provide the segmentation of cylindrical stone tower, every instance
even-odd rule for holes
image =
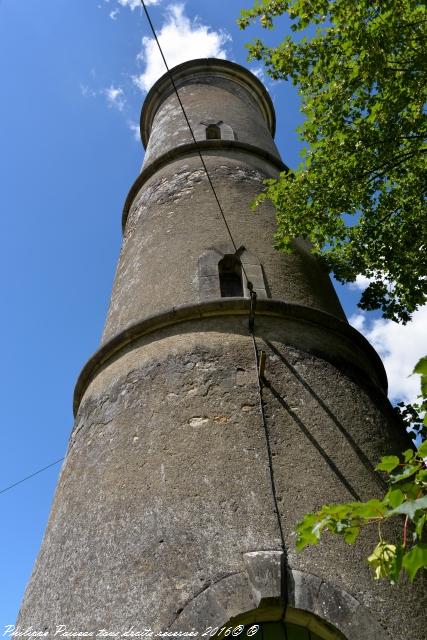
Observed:
[[[95,635],[101,628],[125,638],[128,630],[176,633],[212,634],[212,629],[259,622],[283,624],[263,627],[267,638],[273,627],[287,639],[420,640],[425,637],[420,591],[408,584],[394,588],[373,580],[365,563],[377,533],[367,531],[352,548],[334,537],[301,554],[295,554],[293,527],[302,516],[326,503],[380,496],[383,487],[374,467],[380,456],[407,447],[406,435],[395,425],[386,395],[386,378],[380,359],[364,338],[348,325],[329,278],[310,253],[305,241],[296,240],[294,253],[285,256],[274,249],[275,215],[268,203],[252,213],[248,207],[266,179],[285,169],[273,141],[275,118],[272,103],[261,82],[245,69],[228,61],[209,59],[183,63],[172,74],[198,144],[194,143],[168,75],[157,81],[145,100],[141,118],[141,134],[146,150],[143,167],[127,198],[123,218],[124,238],[102,343],[81,372],[75,392],[76,420],[41,550],[24,597],[18,625],[45,631],[48,638],[61,637],[56,625]],[[265,379],[259,388],[255,354],[266,351]],[[236,246],[232,242],[200,158],[201,152]],[[247,279],[251,281],[258,300],[252,311]],[[252,313],[254,334],[247,328]]]

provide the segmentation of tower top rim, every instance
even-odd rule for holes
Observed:
[[[241,85],[256,99],[273,138],[275,134],[276,123],[275,112],[272,100],[267,90],[261,81],[248,69],[234,62],[217,58],[203,58],[186,61],[170,69],[175,83],[179,87],[184,79],[191,77],[197,78],[207,74],[215,75],[232,80]],[[147,146],[154,117],[162,102],[173,91],[168,71],[156,81],[149,91],[144,101],[141,112],[140,123],[141,138],[145,149]]]

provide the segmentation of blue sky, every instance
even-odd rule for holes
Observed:
[[[0,490],[64,455],[72,423],[71,398],[77,374],[99,343],[121,241],[120,221],[123,202],[143,160],[143,148],[134,135],[146,89],[163,70],[137,0],[0,0],[0,76],[2,85],[0,150],[1,200],[1,289],[4,310],[0,318],[3,341],[1,375]],[[0,495],[3,526],[0,531],[0,629],[13,623],[44,532],[60,465]],[[259,33],[257,27],[241,33],[234,23],[245,0],[188,1],[184,4],[150,0],[149,9],[163,43],[170,66],[194,57],[222,56],[247,66],[244,43]],[[382,354],[389,374],[393,399],[412,399],[417,391],[417,380],[408,377],[415,362],[424,352],[422,327],[427,318],[424,308],[415,314],[413,323],[403,328],[357,310],[358,287],[337,287],[348,316]],[[276,139],[284,161],[293,168],[298,164],[300,145],[294,129],[300,121],[297,92],[290,84],[266,81],[277,111],[278,129]],[[261,34],[276,42],[290,29],[284,19],[275,33]],[[263,79],[258,63],[248,66]]]

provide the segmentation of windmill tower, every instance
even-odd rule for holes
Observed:
[[[141,114],[141,133],[146,152],[143,167],[126,200],[123,217],[124,238],[101,346],[85,365],[75,388],[75,423],[43,543],[23,601],[18,625],[43,630],[50,639],[70,631],[95,633],[102,628],[123,637],[142,637],[138,632],[215,635],[215,628],[240,629],[234,636],[247,634],[248,626],[260,623],[262,636],[302,640],[348,640],[423,639],[422,605],[414,590],[374,583],[363,561],[373,543],[368,533],[351,549],[334,539],[297,556],[291,530],[300,517],[328,502],[370,498],[383,490],[373,466],[383,453],[400,450],[407,443],[392,421],[382,363],[368,342],[348,324],[329,279],[301,240],[297,240],[292,255],[279,254],[273,247],[275,212],[265,203],[254,216],[248,206],[262,187],[262,181],[285,169],[274,142],[275,117],[272,102],[260,81],[244,68],[225,60],[205,59],[187,62],[173,69],[173,77],[194,135],[193,139],[168,75],[159,79],[148,94]],[[260,351],[266,354],[265,377],[259,382]]]

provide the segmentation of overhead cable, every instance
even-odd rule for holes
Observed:
[[[40,469],[35,472],[8,486],[1,490],[0,489],[0,494],[4,493],[15,487],[20,484],[30,479],[48,469],[64,460],[64,456],[62,458]]]

